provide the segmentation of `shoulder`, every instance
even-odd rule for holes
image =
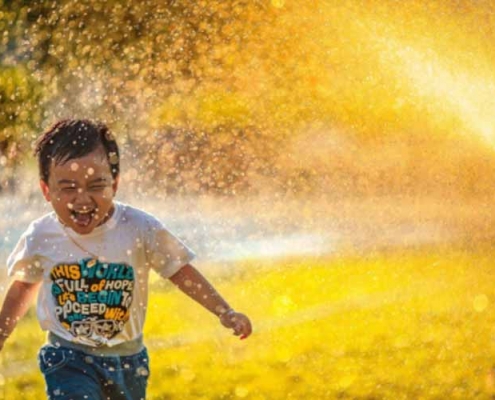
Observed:
[[[162,223],[153,215],[143,210],[124,203],[117,203],[121,210],[121,215],[120,220],[124,223],[130,224],[131,226],[145,228],[155,227],[162,226]]]
[[[49,236],[55,232],[59,231],[59,225],[56,218],[57,218],[55,212],[50,212],[32,221],[24,232],[24,236],[32,237],[34,238],[40,236]]]
[[[17,243],[8,258],[7,263],[9,268],[21,259],[27,259],[40,255],[40,249],[45,248],[47,243],[53,238],[57,231],[57,221],[54,213],[49,213],[37,219],[33,220],[21,235]]]

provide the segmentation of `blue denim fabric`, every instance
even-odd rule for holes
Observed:
[[[48,400],[144,400],[146,395],[146,387],[150,371],[148,355],[146,348],[134,355],[128,356],[97,356],[88,354],[82,351],[61,346],[59,347],[49,344],[41,348],[38,357],[40,369],[45,378]]]

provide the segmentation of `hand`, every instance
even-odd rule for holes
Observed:
[[[219,317],[221,322],[224,327],[230,328],[234,330],[234,335],[238,336],[241,335],[240,338],[242,340],[248,337],[252,332],[252,328],[251,323],[249,319],[246,315],[230,310],[223,314]]]

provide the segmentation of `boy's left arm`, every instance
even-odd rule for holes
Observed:
[[[225,327],[233,329],[236,336],[241,336],[240,339],[245,339],[252,333],[252,327],[249,318],[245,315],[234,311],[215,289],[198,270],[188,263],[168,279],[191,298],[219,317],[220,321]]]

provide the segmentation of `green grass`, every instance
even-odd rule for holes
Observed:
[[[154,285],[145,333],[151,356],[152,373],[149,384],[149,399],[479,399],[490,399],[494,389],[489,373],[495,361],[495,303],[493,250],[452,250],[425,249],[369,254],[362,257],[350,256],[328,259],[302,259],[276,262],[245,262],[235,266],[236,273],[226,278],[209,277],[220,292],[237,308],[251,316],[255,333],[247,340],[241,341],[220,325],[216,319],[169,285]],[[20,325],[2,352],[5,397],[9,399],[43,399],[44,384],[36,366],[36,351],[44,339],[31,313]],[[24,366],[24,372],[19,372],[19,365]]]

